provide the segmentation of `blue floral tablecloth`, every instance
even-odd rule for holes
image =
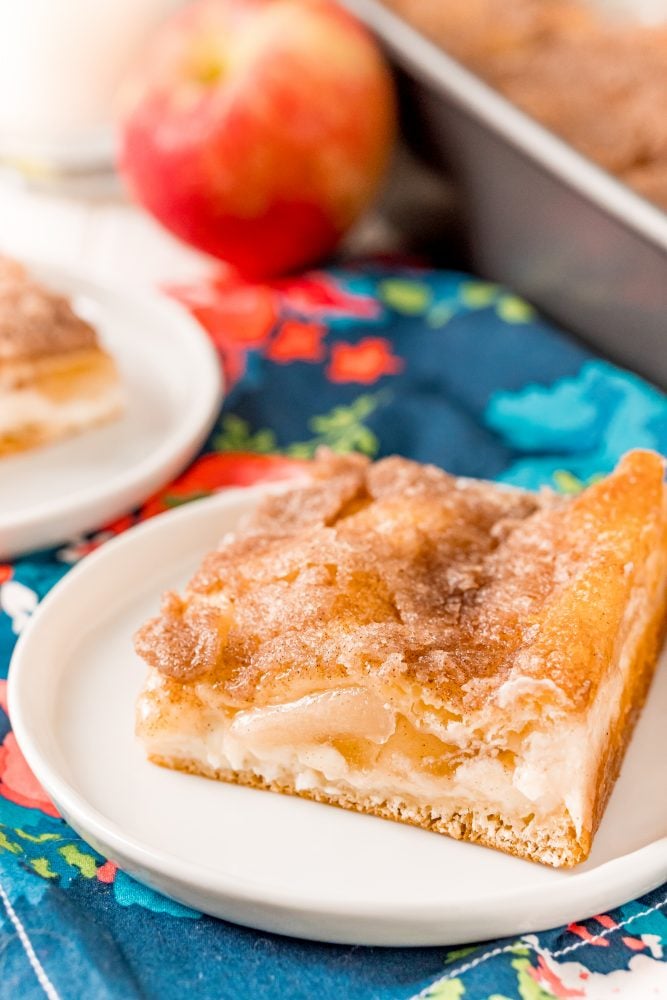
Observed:
[[[227,486],[291,476],[321,443],[338,450],[356,449],[374,457],[396,451],[464,475],[490,477],[531,488],[546,484],[569,494],[611,469],[622,452],[637,445],[667,452],[667,399],[650,385],[598,358],[540,320],[526,303],[501,288],[459,274],[373,266],[315,273],[271,285],[244,285],[223,276],[194,287],[171,288],[208,330],[222,357],[229,388],[227,400],[203,453],[184,474],[132,514],[52,551],[32,554],[0,568],[0,676],[6,676],[13,643],[42,598],[75,561],[134,522]],[[216,1000],[404,1000],[417,996],[451,1000],[535,1000],[667,997],[667,885],[606,915],[548,932],[461,948],[391,949],[331,946],[292,940],[227,924],[182,907],[136,883],[80,840],[58,815],[23,762],[5,711],[0,722],[0,992],[2,998],[95,998],[176,1000],[186,996]]]

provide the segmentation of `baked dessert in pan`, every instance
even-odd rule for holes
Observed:
[[[620,3],[598,0],[393,0],[382,2],[505,95],[520,108],[644,196],[667,209],[667,125],[661,110],[667,99],[667,10],[653,21],[642,20],[629,0]]]
[[[32,278],[20,263],[0,255],[0,458],[9,454],[55,441],[117,417],[122,412],[124,395],[116,366],[110,355],[100,347],[96,333],[92,326],[77,314],[65,297],[46,288]]]
[[[137,733],[154,763],[214,778],[302,796],[418,826],[554,866],[573,866],[587,856],[654,671],[666,617],[667,533],[663,460],[650,451],[628,453],[613,473],[574,497],[529,493],[486,482],[460,479],[396,456],[372,464],[358,456],[320,455],[306,484],[266,498],[244,526],[206,557],[183,595],[165,594],[161,612],[136,634],[136,648],[149,670],[137,707]]]

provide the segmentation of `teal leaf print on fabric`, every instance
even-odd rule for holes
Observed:
[[[21,899],[25,900],[32,906],[38,905],[41,901],[48,888],[48,881],[27,866],[19,862],[7,863],[0,860],[0,883],[12,905],[16,905]],[[0,928],[6,926],[7,916],[3,909],[0,909]]]
[[[556,450],[562,453],[584,453],[593,449],[600,439],[602,421],[600,399],[596,392],[599,381],[596,373],[584,370],[575,378],[562,380],[551,387],[529,386],[517,393],[501,392],[492,397],[487,410],[488,423],[501,433],[518,450],[529,452]]]
[[[148,887],[137,882],[119,869],[113,882],[114,896],[117,903],[122,906],[127,907],[137,905],[157,913],[166,913],[172,916],[193,919],[197,919],[202,916],[199,912],[158,893]]]
[[[562,379],[549,386],[530,385],[516,392],[502,391],[493,394],[484,415],[485,423],[519,454],[515,460],[499,477],[502,481],[530,489],[546,485],[558,488],[559,482],[567,482],[567,474],[585,484],[600,475],[610,472],[624,453],[631,448],[648,448],[667,453],[667,401],[664,395],[633,374],[627,373],[604,361],[592,361],[585,364],[575,377]]]
[[[659,947],[653,947],[654,957],[661,958],[667,953],[667,912],[665,908],[667,904],[666,898],[663,905],[646,911],[646,907],[638,901],[631,901],[620,908],[620,920],[626,925],[632,925],[632,934],[645,940],[651,945],[657,939]]]

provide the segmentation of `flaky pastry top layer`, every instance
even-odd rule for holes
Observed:
[[[416,690],[426,700],[450,708],[479,705],[511,679],[542,681],[549,696],[555,691],[573,707],[585,707],[613,662],[629,602],[642,580],[651,551],[666,544],[662,460],[649,451],[628,454],[614,474],[573,498],[562,499],[547,491],[537,495],[484,482],[458,479],[434,468],[393,456],[373,464],[360,457],[321,456],[314,464],[309,484],[266,498],[244,528],[228,538],[206,558],[183,596],[166,594],[160,616],[147,623],[136,637],[137,652],[154,668],[185,686],[212,683],[225,703],[238,707],[278,702],[318,688],[369,677]]]

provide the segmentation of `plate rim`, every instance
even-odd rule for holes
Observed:
[[[316,898],[290,890],[271,888],[225,871],[216,870],[151,846],[124,831],[85,799],[60,771],[40,744],[40,732],[33,732],[30,722],[30,651],[34,634],[43,628],[54,608],[111,556],[134,547],[137,536],[172,532],[180,523],[229,506],[244,498],[259,498],[271,490],[284,489],[286,484],[270,484],[230,489],[135,525],[79,562],[49,592],[18,639],[10,664],[7,693],[10,719],[18,743],[28,765],[68,821],[84,840],[104,845],[104,854],[110,850],[139,869],[227,902],[267,910],[267,920],[249,919],[246,925],[290,935],[283,920],[292,917],[320,920],[323,925],[338,926],[341,919],[349,923],[350,933],[319,932],[316,927],[302,937],[339,943],[402,946],[428,946],[470,942],[470,934],[458,938],[452,931],[452,897],[426,903],[376,902],[371,899]],[[660,886],[667,878],[667,835],[635,850],[577,874],[577,868],[562,872],[562,882],[547,886],[483,892],[456,899],[456,920],[463,925],[478,924],[489,927],[489,907],[529,913],[549,895],[549,916],[516,931],[522,920],[515,915],[510,932],[484,933],[479,939],[540,931],[573,920],[586,919]],[[439,924],[448,929],[445,935],[434,930]]]
[[[115,298],[132,309],[149,311],[162,323],[168,323],[182,345],[187,345],[189,360],[197,373],[197,391],[191,394],[191,401],[183,421],[179,422],[166,441],[162,441],[150,454],[104,481],[104,499],[122,494],[123,499],[112,505],[117,512],[104,518],[110,519],[130,510],[186,466],[204,442],[214,424],[225,396],[225,379],[220,360],[213,344],[204,329],[178,300],[169,296],[158,288],[138,288],[100,279],[81,269],[64,267],[47,259],[21,256],[20,262],[57,291],[59,283],[75,286],[74,294]],[[100,503],[100,487],[98,483],[80,488],[54,501],[46,499],[22,511],[4,515],[0,509],[0,531],[10,536],[9,545],[3,545],[1,554],[10,558],[32,550],[35,546],[11,545],[11,532],[28,534],[37,527],[39,535],[53,537],[53,541],[37,544],[41,549],[67,540],[67,535],[43,529],[45,524],[53,525],[61,518],[79,518],[82,522],[79,535],[94,529],[96,522],[92,513],[86,517],[86,511],[93,503]]]

